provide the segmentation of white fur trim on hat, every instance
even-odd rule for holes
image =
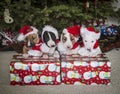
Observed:
[[[46,25],[43,29],[42,34],[41,38],[42,36],[42,41],[43,39],[43,35],[45,31],[51,32],[55,34],[55,35],[58,40],[58,31],[53,27],[49,25]]]
[[[31,34],[37,34],[38,32],[38,31],[35,27],[31,26],[31,27],[33,30],[33,31],[26,34],[25,33],[25,37],[26,37]]]

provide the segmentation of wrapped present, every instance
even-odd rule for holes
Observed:
[[[68,84],[85,85],[101,85],[99,84],[109,85],[110,83],[110,71],[111,63],[105,55],[99,55],[96,57],[81,57],[76,55],[72,56],[72,55],[70,56],[62,55],[61,60],[61,71],[62,83],[64,84]]]
[[[37,57],[33,57],[23,58],[22,55],[15,55],[14,54],[13,59],[10,63],[10,84],[13,85],[57,85],[61,83],[60,78],[60,63],[59,59],[51,57],[52,58],[46,58],[48,59]]]

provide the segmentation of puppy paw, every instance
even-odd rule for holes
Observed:
[[[24,59],[25,58],[28,58],[29,56],[29,54],[23,54]]]
[[[58,51],[55,51],[53,56],[56,58],[60,58],[60,55]]]
[[[44,58],[48,58],[49,57],[48,54],[43,54],[42,58],[43,57]]]

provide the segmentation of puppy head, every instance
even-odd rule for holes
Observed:
[[[61,35],[61,41],[67,49],[72,49],[75,42],[77,42],[78,38],[73,35],[69,33],[68,33],[67,29],[64,29]]]
[[[85,34],[83,38],[82,36],[84,46],[88,51],[92,51],[94,49],[98,47],[98,43],[99,35],[101,34],[97,33],[99,34],[92,33],[88,33],[90,34]]]
[[[28,34],[30,35],[26,36],[25,41],[26,42],[28,47],[32,47],[36,45],[34,44],[36,44],[40,41],[39,40],[38,34],[32,33],[34,34]]]
[[[51,48],[51,47],[55,47],[56,45],[56,37],[54,33],[52,32],[45,31],[43,35],[43,43],[44,41],[46,45]]]

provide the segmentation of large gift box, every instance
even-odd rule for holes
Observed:
[[[22,55],[15,55],[14,54],[13,59],[10,63],[10,84],[13,85],[57,85],[61,83],[60,78],[60,63],[59,59],[51,57],[47,58],[48,59],[37,57],[33,57],[23,58]]]
[[[62,83],[64,84],[68,84],[85,85],[101,85],[99,84],[109,85],[110,83],[110,71],[111,63],[108,59],[104,54],[100,55],[96,56],[98,57],[81,57],[77,55],[73,55],[69,56],[65,55],[62,55],[61,60],[61,71]]]

